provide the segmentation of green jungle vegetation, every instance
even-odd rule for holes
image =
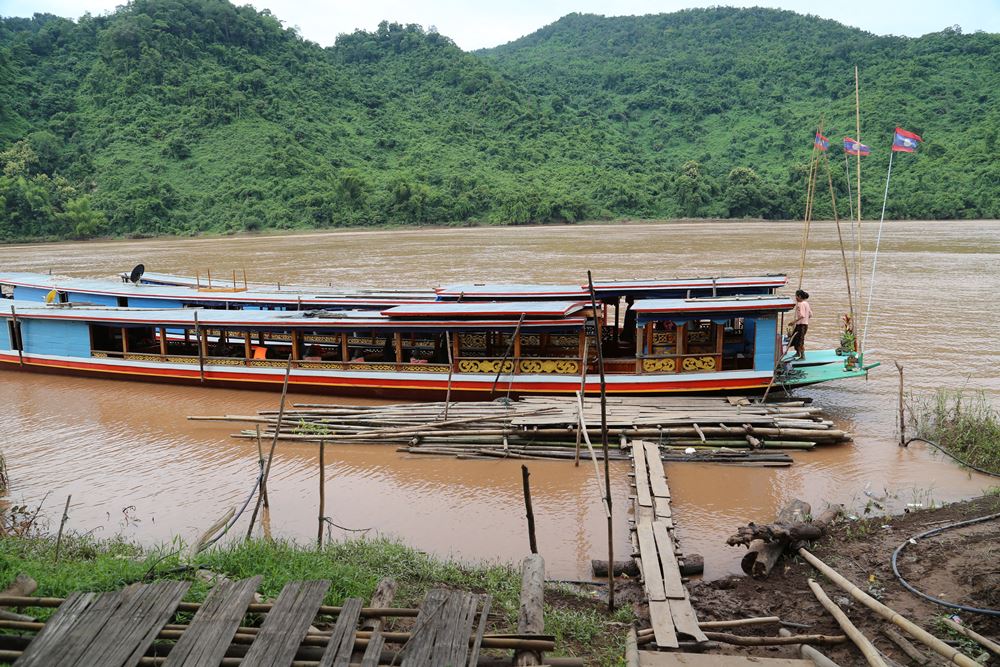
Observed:
[[[376,31],[340,35],[329,49],[304,40],[272,14],[220,0],[134,0],[110,15],[69,20],[46,14],[0,21],[0,240],[211,233],[392,224],[519,224],[626,218],[724,217],[801,218],[813,133],[821,119],[831,140],[830,163],[841,216],[850,215],[841,138],[854,134],[854,64],[861,68],[862,140],[874,149],[863,161],[865,217],[878,216],[893,129],[898,124],[925,137],[917,154],[896,156],[888,218],[994,218],[1000,216],[1000,161],[993,159],[1000,127],[1000,35],[948,29],[919,38],[881,37],[818,18],[778,10],[717,8],[617,19],[574,13],[524,38],[494,49],[468,54],[436,31],[384,21]],[[823,169],[815,216],[832,216]]]

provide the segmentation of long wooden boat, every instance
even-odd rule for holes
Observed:
[[[814,365],[786,365],[778,362],[783,351],[778,319],[795,304],[787,296],[755,296],[682,299],[637,299],[632,304],[635,321],[619,328],[608,321],[606,308],[599,304],[595,314],[584,300],[411,302],[376,310],[316,310],[288,311],[90,306],[13,300],[0,301],[0,366],[15,370],[66,373],[220,386],[264,388],[281,383],[288,367],[293,390],[349,395],[434,398],[474,399],[509,394],[571,394],[583,387],[589,394],[599,391],[596,363],[597,340],[604,351],[608,390],[612,395],[759,391],[772,384],[792,387],[864,375],[877,364],[864,364],[828,351],[809,353],[828,360]]]

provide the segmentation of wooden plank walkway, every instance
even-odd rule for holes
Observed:
[[[191,583],[170,581],[146,585],[132,585],[120,591],[99,594],[91,593],[76,593],[68,598],[39,633],[14,664],[20,667],[59,665],[63,667],[102,665],[129,667],[137,665],[164,625],[169,621]]]
[[[669,653],[639,651],[639,667],[815,667],[811,660],[779,658],[764,658],[753,656],[723,655],[715,654]]]
[[[59,665],[70,667],[135,667],[158,636],[177,639],[175,644],[158,644],[156,650],[166,666],[216,667],[227,657],[240,656],[241,667],[291,666],[300,654],[324,667],[346,667],[357,662],[363,645],[362,665],[374,667],[382,660],[386,637],[377,629],[366,642],[356,642],[363,604],[358,597],[344,601],[329,637],[314,634],[304,643],[312,623],[316,620],[330,581],[288,582],[265,616],[260,628],[249,638],[250,629],[241,627],[261,580],[260,576],[240,581],[226,581],[216,585],[187,626],[168,626],[191,583],[170,581],[146,585],[132,585],[120,591],[104,593],[74,593],[68,597],[14,663],[19,667]],[[441,665],[477,665],[492,601],[490,596],[435,588],[428,593],[408,638],[390,637],[390,642],[404,644],[394,663],[406,667],[435,667]],[[551,641],[555,638],[538,634],[538,639]],[[323,636],[325,646],[314,641]]]
[[[635,493],[633,507],[635,518],[635,529],[631,536],[636,561],[642,576],[644,587],[649,603],[650,617],[657,646],[661,648],[677,648],[679,644],[677,634],[684,634],[698,642],[708,641],[700,629],[686,588],[683,584],[677,559],[678,550],[673,532],[674,526],[670,505],[671,497],[658,447],[655,443],[636,441],[631,446],[634,474]]]

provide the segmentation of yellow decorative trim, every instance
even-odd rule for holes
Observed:
[[[500,372],[509,373],[513,371],[514,365],[512,360],[498,360],[484,359],[480,360],[472,359],[464,359],[459,361],[458,370],[465,373],[495,373]]]
[[[550,344],[556,347],[562,347],[577,348],[579,344],[579,337],[575,335],[552,335],[550,338]]]
[[[709,343],[711,336],[711,332],[709,331],[697,330],[699,331],[692,331],[688,333],[688,341],[692,343]]]
[[[578,361],[569,359],[549,360],[526,359],[519,362],[519,372],[531,374],[543,373],[566,374],[578,374],[580,371],[580,365]]]
[[[109,356],[107,352],[92,351],[91,356],[95,358],[109,358]]]
[[[541,343],[541,336],[538,334],[521,334],[521,342],[522,346],[531,346],[538,347]]]
[[[712,371],[716,369],[716,359],[712,356],[703,356],[701,357],[688,357],[683,360],[682,365],[683,370],[687,372],[694,371]]]
[[[658,373],[672,373],[676,371],[676,363],[674,359],[670,358],[666,358],[662,359],[642,359],[642,368],[643,372]]]

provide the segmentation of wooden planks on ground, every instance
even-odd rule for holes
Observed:
[[[490,597],[465,592],[434,589],[427,593],[410,638],[402,652],[401,667],[434,667],[440,665],[465,665],[469,658],[470,650],[470,635],[481,603],[483,608],[479,614],[480,620],[473,643],[473,653],[477,659],[490,603]]]
[[[330,585],[328,579],[319,581],[293,582],[286,584],[271,610],[267,614],[258,634],[246,655],[241,662],[241,667],[260,667],[276,665],[290,665],[313,620],[316,616],[324,596]]]
[[[318,667],[348,667],[351,660],[360,613],[363,603],[360,598],[350,598],[344,601],[343,605],[321,661]]]
[[[652,496],[648,480],[649,480],[646,463],[646,459],[644,446],[641,441],[636,441],[631,444],[633,459],[635,466],[635,481],[637,498],[640,505],[644,507],[652,507]]]
[[[85,666],[98,665],[113,667],[138,665],[142,657],[155,638],[174,613],[191,583],[170,581],[146,585],[134,585],[120,591],[100,594],[79,594],[68,598],[15,664],[21,667],[35,665]]]
[[[221,662],[262,580],[262,575],[239,581],[224,581],[215,585],[185,631],[167,656],[165,667],[217,667]]]

